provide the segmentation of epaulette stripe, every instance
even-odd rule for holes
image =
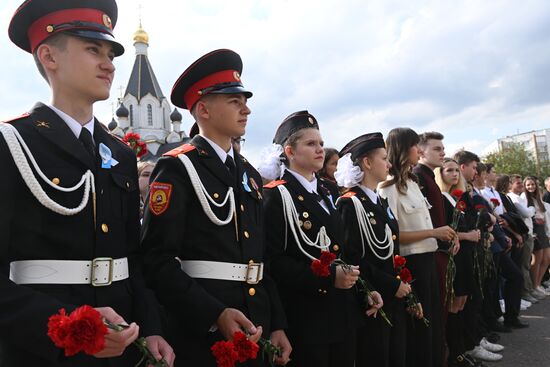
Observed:
[[[287,182],[284,180],[277,180],[270,182],[264,185],[263,187],[269,189],[273,188],[282,184],[284,184]]]
[[[350,191],[341,196],[341,198],[350,198],[357,195],[356,194],[356,193],[352,191]]]
[[[181,146],[174,149],[168,152],[163,154],[163,156],[169,156],[176,157],[181,154],[184,154],[193,150],[197,148],[196,147],[190,144],[186,143]]]
[[[19,116],[14,118],[2,121],[0,121],[0,122],[7,123],[15,122],[16,121],[27,117],[31,115],[27,112]]]

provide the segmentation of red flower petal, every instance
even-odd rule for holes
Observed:
[[[259,348],[257,344],[252,342],[248,339],[244,333],[240,332],[235,332],[233,340],[234,348],[238,355],[238,361],[242,363],[250,359],[256,359]]]
[[[237,361],[239,356],[236,350],[235,350],[233,342],[227,341],[217,341],[211,348],[212,353],[215,358],[218,367],[233,367]]]

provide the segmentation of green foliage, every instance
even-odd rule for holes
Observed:
[[[483,158],[484,163],[493,163],[498,174],[518,174],[524,177],[528,175],[535,175],[542,179],[550,175],[550,165],[546,162],[542,162],[538,168],[534,157],[525,148],[521,143],[507,143],[505,148],[498,152],[493,152]]]

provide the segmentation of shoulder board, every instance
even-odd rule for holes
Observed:
[[[341,196],[340,198],[350,198],[357,195],[356,194],[356,193],[352,191],[348,191],[348,192]]]
[[[277,180],[270,182],[264,185],[263,187],[269,189],[276,187],[282,184],[284,184],[287,182],[284,180]]]
[[[124,142],[122,138],[116,135],[109,131],[107,131],[110,136],[116,141],[124,145],[124,146],[129,147],[127,143],[125,142]]]
[[[2,121],[0,122],[7,123],[11,123],[15,122],[19,120],[27,117],[31,115],[27,112],[17,117]]]
[[[184,144],[168,152],[163,154],[163,156],[167,156],[176,157],[181,154],[184,154],[193,150],[197,148],[196,147],[190,144]]]

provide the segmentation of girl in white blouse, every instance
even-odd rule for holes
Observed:
[[[389,132],[386,142],[388,159],[392,165],[388,179],[379,185],[379,196],[386,198],[398,222],[400,231],[400,249],[401,255],[406,257],[407,265],[414,279],[413,288],[421,304],[420,312],[415,315],[418,320],[424,315],[430,322],[429,326],[425,326],[422,322],[411,318],[407,331],[407,366],[432,367],[441,366],[443,361],[443,330],[441,320],[441,309],[438,283],[434,253],[437,249],[437,239],[448,242],[454,238],[455,232],[448,226],[433,228],[429,212],[429,204],[418,186],[416,177],[411,170],[419,160],[418,147],[419,137],[414,130],[407,128],[395,128]]]

